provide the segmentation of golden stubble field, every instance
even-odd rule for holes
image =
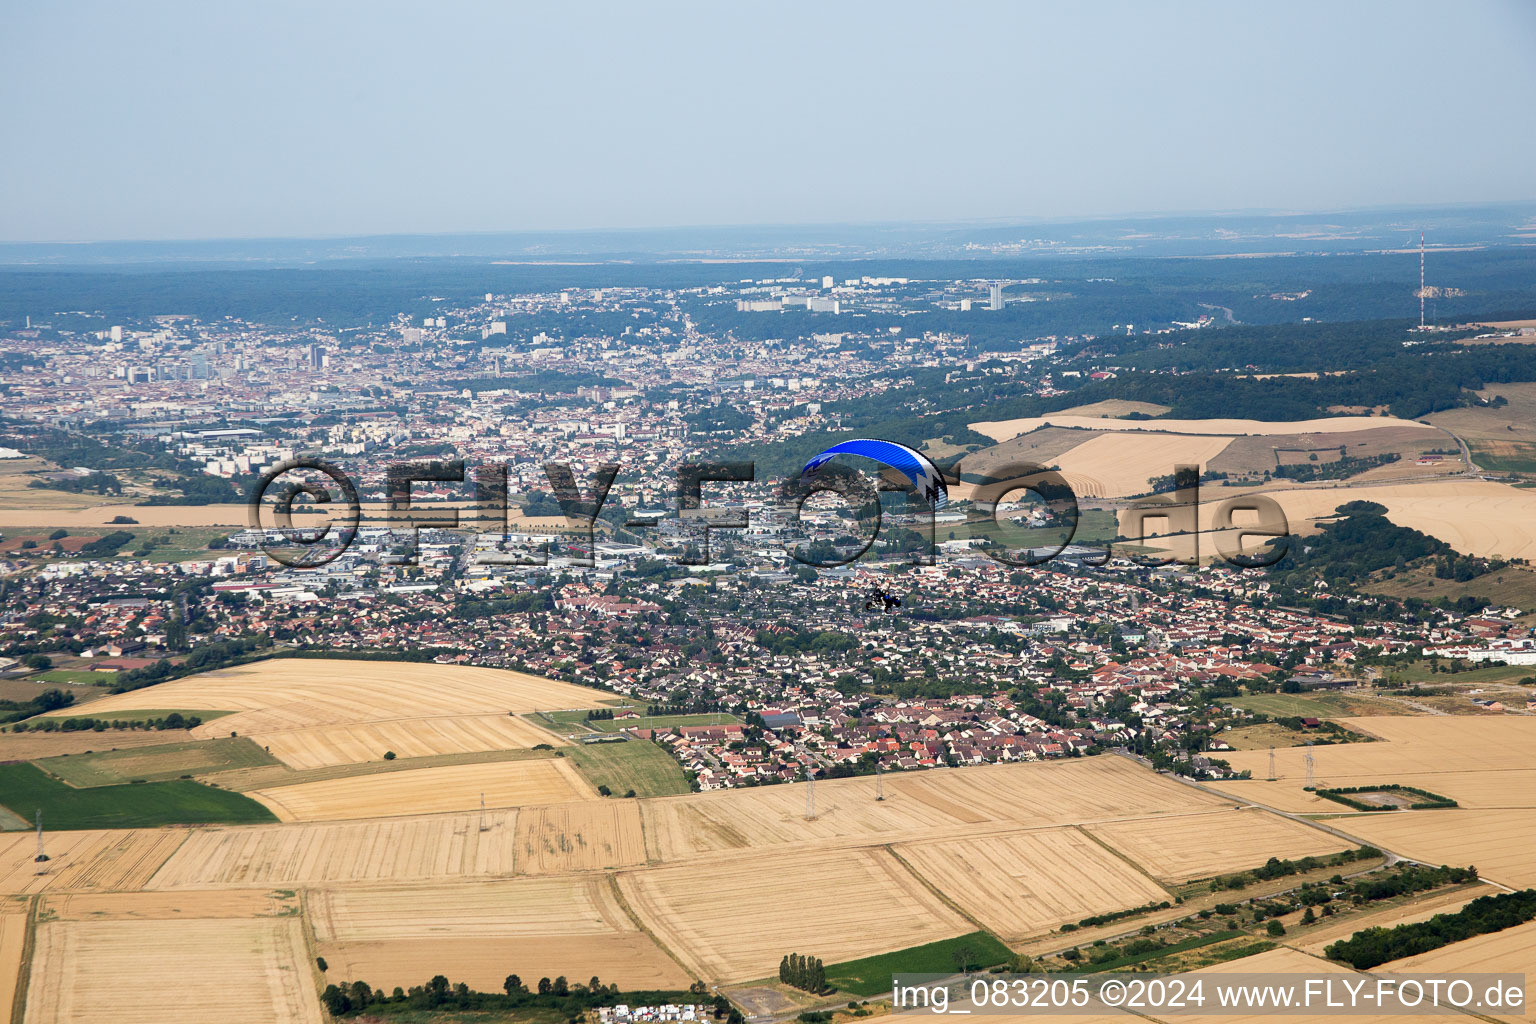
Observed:
[[[1224,806],[1221,799],[1160,777],[1121,757],[1101,757],[1068,762],[981,766],[959,770],[931,771],[884,778],[884,800],[876,800],[876,781],[869,777],[828,781],[817,785],[817,819],[809,822],[804,819],[804,789],[798,786],[775,786],[642,801],[648,854],[657,861],[673,861],[713,851],[838,840],[895,841],[915,837],[972,836],[988,832],[1112,819],[1181,813]]]
[[[470,810],[478,807],[505,808],[598,798],[598,794],[567,759],[539,759],[422,768],[313,782],[251,791],[246,794],[269,808],[280,820],[293,822],[372,818]]]
[[[271,713],[267,719],[231,715],[203,727],[212,735],[226,735],[232,727],[243,734],[282,731],[284,709],[292,709],[295,717],[285,723],[291,728],[415,718],[420,716],[525,713],[537,710],[598,708],[606,695],[595,690],[510,670],[428,663],[277,657],[157,684],[152,691],[158,707]],[[99,716],[115,711],[142,708],[148,692],[133,691],[107,697],[92,704],[92,711]]]
[[[1090,915],[1170,899],[1169,893],[1131,865],[1076,828],[1057,828],[974,838],[897,845],[893,849],[909,867],[1005,941],[1018,941]]]
[[[606,874],[490,881],[472,885],[393,886],[339,889],[313,894],[308,905],[317,945],[338,977],[362,978],[377,987],[410,986],[444,971],[481,989],[497,989],[508,972],[517,972],[531,984],[539,977],[565,976],[585,982],[593,975],[628,988],[686,987],[691,978],[644,933],[622,908]],[[441,943],[451,942],[452,958],[445,957]]]
[[[468,716],[448,716],[317,727],[286,732],[262,733],[252,737],[277,759],[298,770],[383,760],[386,751],[403,758],[492,750],[526,749],[542,743],[562,746],[565,741],[523,719],[504,714]],[[218,732],[218,723],[211,723],[210,732]]]
[[[1125,855],[1154,878],[1172,883],[1214,876],[1235,866],[1258,866],[1271,857],[1288,859],[1329,854],[1351,847],[1348,842],[1308,826],[1265,811],[1249,808],[1186,816],[1111,822],[1085,826],[1085,830]]]
[[[701,859],[690,864],[621,872],[617,877],[621,894],[646,927],[698,976],[726,981],[744,981],[773,975],[783,954],[811,949],[828,964],[972,932],[974,926],[944,903],[885,848],[854,848],[782,853],[753,852]]]
[[[538,710],[597,708],[610,698],[599,691],[513,671],[473,667],[338,659],[274,658],[157,685],[153,690],[155,707],[236,712],[204,723],[191,734],[200,739],[240,735],[268,748],[272,755],[295,770],[382,761],[386,752],[412,757],[527,748],[543,743],[560,746],[566,741],[517,716]],[[150,698],[143,690],[104,697],[91,704],[92,713],[108,718],[114,712],[142,709]],[[571,794],[551,793],[546,800],[569,799]]]
[[[1420,716],[1340,719],[1345,726],[1381,737],[1382,742],[1312,747],[1318,787],[1345,787],[1391,783],[1410,785],[1454,798],[1462,806],[1455,809],[1358,813],[1305,792],[1305,748],[1276,749],[1277,782],[1266,781],[1268,751],[1241,751],[1228,755],[1234,767],[1251,769],[1255,780],[1215,784],[1221,791],[1280,808],[1316,814],[1343,814],[1332,823],[1349,833],[1401,855],[1435,864],[1475,865],[1483,876],[1515,887],[1536,884],[1536,864],[1528,853],[1536,844],[1536,716]]]
[[[85,830],[48,833],[44,846],[50,858],[46,873],[39,874],[34,859],[37,844],[31,832],[0,833],[0,894],[30,893],[53,889],[111,891],[133,890],[144,887],[157,870],[170,858],[188,837],[186,829],[157,830]]]
[[[24,1024],[75,1024],[98,1021],[120,1024],[165,1024],[168,1020],[195,1024],[321,1024],[323,1017],[315,992],[316,981],[298,917],[293,918],[158,920],[61,920],[42,923],[37,928]]]
[[[17,899],[0,897],[0,1012],[5,1012],[8,1018],[17,994],[24,957],[27,937],[29,909],[26,902]]]
[[[276,886],[292,887],[399,880],[462,880],[511,875],[515,872],[515,843],[508,841],[517,819],[517,811],[490,811],[485,817],[485,831],[481,831],[481,815],[467,814],[312,824],[214,827],[191,830],[176,853],[167,859],[146,885],[151,889],[199,889]]]

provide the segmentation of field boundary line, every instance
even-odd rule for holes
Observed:
[[[696,974],[641,918],[626,898],[618,882],[619,871],[609,871],[606,875],[608,885],[613,896],[620,907],[639,931],[650,939],[656,947],[675,963],[690,977],[702,980],[702,974]]]
[[[11,1021],[20,1024],[23,1018],[31,977],[38,923],[36,919],[41,902],[41,894],[29,894],[21,961],[18,967],[18,973],[12,1003],[9,1009]]]
[[[1083,825],[1075,825],[1071,827],[1090,841],[1099,846],[1160,888],[1172,899],[1178,899],[1178,895],[1171,887],[1160,880],[1147,869],[1123,852],[1117,849],[1104,840],[1088,831]],[[1162,817],[1155,820],[1164,820]]]
[[[318,940],[313,931],[309,908],[310,889],[301,887],[296,889],[299,906],[298,925],[306,959],[308,971],[315,993],[323,990],[326,984],[326,976],[319,968]],[[327,1020],[331,1015],[321,1005],[321,1012]],[[284,920],[279,916],[276,920]]]
[[[909,874],[944,904],[964,919],[974,925],[976,930],[992,934],[992,931],[971,914],[953,900],[912,866],[895,848],[895,843],[886,843],[869,849],[884,850]],[[1001,938],[994,936],[1001,943]]]

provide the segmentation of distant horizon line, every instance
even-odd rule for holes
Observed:
[[[689,232],[856,230],[993,228],[1182,219],[1222,219],[1247,217],[1292,218],[1396,212],[1536,207],[1536,198],[1501,200],[1404,203],[1303,209],[1264,207],[1037,216],[1007,216],[943,219],[706,223],[609,227],[505,228],[416,231],[383,231],[304,235],[234,235],[52,239],[0,239],[0,248],[120,246],[189,245],[230,243],[325,243],[395,239],[491,238],[499,236],[566,236],[635,235]]]

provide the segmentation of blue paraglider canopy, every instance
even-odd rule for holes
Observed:
[[[816,455],[806,463],[802,471],[802,479],[808,478],[827,462],[839,454],[853,455],[869,458],[893,469],[905,477],[918,493],[937,510],[947,504],[947,492],[943,479],[931,461],[917,451],[905,445],[878,439],[856,439],[837,444]]]

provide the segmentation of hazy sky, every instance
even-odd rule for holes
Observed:
[[[0,240],[248,237],[687,225],[1054,217],[1183,210],[1303,209],[1536,198],[1536,2],[1180,4],[867,3],[364,3],[86,2],[5,0],[0,11]]]

